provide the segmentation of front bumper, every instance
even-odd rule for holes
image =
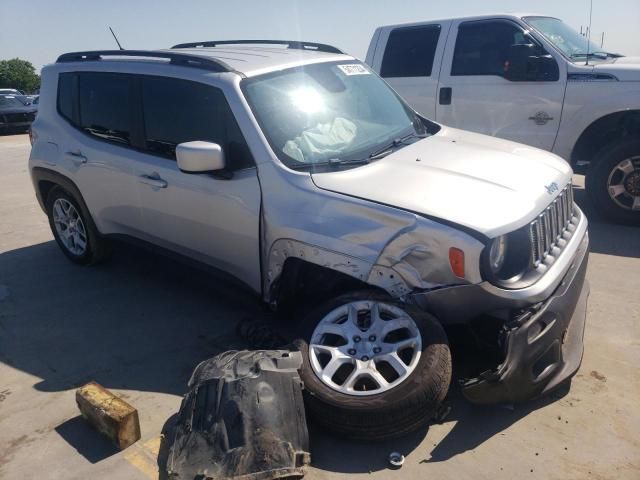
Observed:
[[[589,286],[586,277],[588,258],[588,237],[585,236],[572,265],[559,286],[552,296],[540,305],[530,309],[505,327],[503,338],[506,354],[504,361],[494,370],[485,372],[478,377],[462,382],[463,395],[472,402],[484,404],[503,403],[516,403],[542,396],[572,377],[580,367],[584,350],[583,338],[586,320],[587,301],[589,294]]]
[[[498,335],[496,346],[501,346],[502,358],[496,367],[483,372],[473,378],[462,381],[462,390],[465,397],[472,402],[481,404],[514,403],[530,400],[545,394],[573,376],[580,367],[584,349],[583,342],[589,286],[585,278],[588,260],[589,239],[587,231],[586,218],[582,217],[579,234],[574,237],[568,263],[559,276],[549,275],[545,281],[521,291],[511,292],[482,284],[451,287],[415,295],[413,301],[422,308],[436,315],[444,325],[461,324],[471,325],[475,319],[493,312],[508,312],[508,317]]]

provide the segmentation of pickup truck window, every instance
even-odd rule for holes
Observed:
[[[574,59],[585,59],[588,53],[595,54],[599,53],[602,49],[587,38],[577,32],[560,20],[552,17],[525,17],[523,20],[540,33],[567,57]],[[605,58],[607,53],[602,52]]]
[[[441,25],[425,25],[427,26],[395,28],[390,34],[386,46],[381,67],[381,74],[382,78],[405,77],[426,77],[431,76],[434,57],[440,34]]]
[[[518,45],[531,43],[531,38],[520,28],[513,23],[501,20],[489,20],[463,23],[459,26],[452,65],[451,76],[485,75],[503,76],[508,68],[507,62],[510,48],[514,45]]]

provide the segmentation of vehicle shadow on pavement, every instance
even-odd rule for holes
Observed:
[[[630,226],[608,223],[596,212],[591,203],[584,188],[574,187],[574,197],[576,202],[586,215],[589,221],[590,248],[590,252],[610,255],[628,257],[640,258],[640,226]]]
[[[511,406],[487,406],[473,405],[464,399],[460,390],[454,385],[450,391],[451,413],[446,419],[444,423],[455,422],[454,426],[442,440],[431,450],[429,458],[425,458],[421,463],[429,463],[445,461],[455,456],[474,449],[494,436],[500,434],[509,427],[532,412],[557,401],[569,393],[570,384],[566,383],[545,397],[519,405]]]
[[[241,319],[263,316],[264,308],[255,296],[208,273],[138,248],[118,245],[109,264],[89,268],[73,265],[63,256],[54,241],[0,253],[0,361],[40,378],[33,388],[46,392],[65,391],[94,380],[106,387],[183,395],[192,369],[201,361],[229,348],[238,348],[234,327]]]

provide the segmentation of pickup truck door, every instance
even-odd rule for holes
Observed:
[[[372,57],[368,59],[372,68],[415,109],[424,116],[428,118],[436,118],[436,100],[439,74],[446,41],[451,21],[443,22],[423,23],[416,25],[381,29],[376,44],[385,47],[372,49]]]
[[[452,24],[447,41],[438,87],[436,114],[437,121],[446,125],[515,141],[548,150],[552,149],[559,127],[566,84],[566,64],[555,57],[556,53],[545,52],[541,44],[536,40],[519,24],[512,20],[496,18],[478,21],[457,21]],[[552,55],[548,60],[557,65],[557,75],[546,80],[534,80],[516,81],[507,79],[512,76],[508,71],[513,66],[510,59],[515,46],[533,45],[543,54]]]

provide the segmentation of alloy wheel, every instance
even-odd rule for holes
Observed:
[[[87,249],[87,235],[85,227],[79,213],[72,203],[64,198],[57,198],[53,204],[53,219],[56,230],[61,241],[67,250],[74,255],[79,256],[83,255]]]
[[[609,174],[607,187],[610,198],[619,206],[625,210],[640,211],[640,156],[635,156],[623,160],[616,165]]]
[[[310,364],[315,374],[324,384],[337,391],[348,395],[365,396],[383,393],[395,387],[407,379],[416,368],[422,351],[422,339],[415,321],[402,309],[389,304],[373,301],[357,301],[340,306],[327,314],[317,325],[309,343]]]

